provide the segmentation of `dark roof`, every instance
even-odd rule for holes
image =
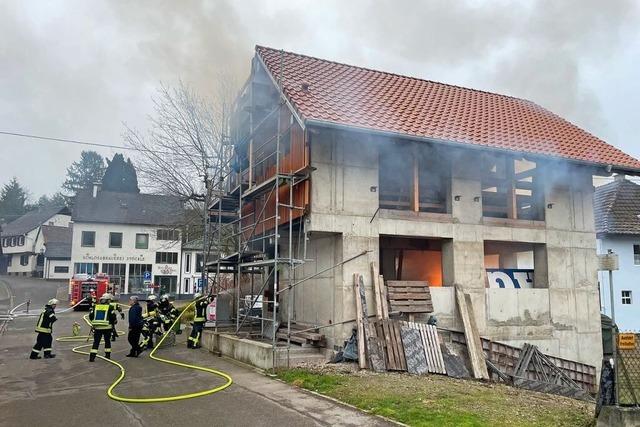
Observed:
[[[203,239],[201,238],[197,239],[186,242],[182,244],[182,250],[185,251],[198,251],[202,252],[203,246]]]
[[[283,92],[303,122],[308,124],[326,125],[368,130],[395,136],[469,145],[549,156],[598,165],[611,165],[622,170],[640,171],[640,161],[601,140],[533,102],[508,96],[373,70],[265,47],[257,46],[256,53],[275,82],[282,73]]]
[[[72,228],[70,227],[51,226],[47,225],[42,225],[42,231],[45,244],[52,243],[67,243],[71,244],[72,240]]]
[[[631,234],[636,235],[640,234],[640,186],[626,179],[618,178],[612,182],[596,188],[594,195],[594,213],[595,217],[596,233],[601,234],[605,233],[610,234]]]
[[[57,214],[70,214],[69,209],[65,207],[52,207],[31,211],[4,226],[2,230],[2,236],[14,236],[26,234],[30,231],[35,229],[44,224],[50,218]]]
[[[120,193],[104,191],[99,191],[95,199],[91,192],[83,192],[77,196],[73,207],[72,220],[78,222],[112,223],[119,224],[162,225],[173,225],[178,224],[182,221],[184,213],[183,205],[179,198],[171,196],[134,193]]]
[[[72,246],[71,243],[52,242],[46,244],[46,249],[44,254],[46,258],[53,259],[71,259],[71,250]]]

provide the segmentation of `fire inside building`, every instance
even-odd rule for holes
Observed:
[[[233,275],[235,330],[274,350],[297,342],[318,344],[329,350],[337,349],[351,336],[357,309],[353,273],[364,276],[366,304],[375,307],[374,282],[379,274],[385,283],[401,281],[427,283],[433,308],[409,313],[412,320],[437,319],[437,327],[462,331],[462,319],[456,307],[456,287],[467,293],[480,336],[519,348],[525,343],[535,344],[543,353],[599,367],[602,359],[602,349],[593,206],[593,175],[640,174],[640,162],[534,103],[516,98],[367,69],[257,46],[250,76],[237,99],[232,126],[233,157],[214,183],[221,192],[210,206],[216,237],[225,256],[209,263],[210,272]],[[216,340],[233,339],[233,334],[220,334]]]

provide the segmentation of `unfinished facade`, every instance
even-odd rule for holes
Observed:
[[[385,280],[427,280],[439,327],[462,329],[455,304],[454,285],[461,285],[471,296],[480,335],[512,345],[533,343],[546,353],[598,366],[602,357],[591,176],[617,172],[638,173],[640,162],[532,103],[519,99],[375,71],[257,46],[250,77],[238,99],[233,126],[235,153],[225,195],[211,205],[213,215],[223,228],[226,223],[239,238],[236,252],[219,261],[218,267],[237,274],[239,314],[248,295],[264,303],[262,322],[274,317],[279,324],[322,326],[328,348],[341,345],[351,333],[355,311],[353,273],[363,274],[368,288],[367,298],[373,306],[370,262],[375,262]],[[263,325],[262,334],[274,337]]]

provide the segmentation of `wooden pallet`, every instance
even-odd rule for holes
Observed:
[[[408,347],[416,347],[413,351],[415,361],[421,366],[423,360],[425,365],[414,369],[418,374],[429,372],[430,373],[446,374],[446,370],[438,336],[437,329],[435,326],[422,323],[410,322],[400,322],[403,329],[410,329],[417,332],[418,342],[410,342],[410,337],[405,341],[406,330],[403,336],[403,341],[407,361],[408,371],[413,373],[410,365],[408,353]]]
[[[426,313],[433,312],[433,307],[428,283],[424,281],[386,281],[389,303],[389,309],[393,312],[407,313],[411,315],[418,313]]]
[[[383,350],[387,370],[406,371],[407,367],[400,329],[400,323],[396,320],[383,319],[381,320],[377,320],[373,323],[375,327],[376,333],[379,338],[379,344]]]
[[[291,327],[290,341],[293,343],[299,344],[303,346],[324,347],[325,345],[325,336],[317,332],[317,330],[308,330],[309,326],[298,324],[292,324]],[[276,335],[277,339],[283,341],[287,341],[287,331],[286,327],[281,326]]]

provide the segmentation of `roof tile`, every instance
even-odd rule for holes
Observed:
[[[275,79],[279,76],[282,55],[284,92],[303,119],[331,122],[337,124],[413,136],[570,159],[593,164],[612,165],[625,170],[640,170],[640,161],[627,154],[530,101],[502,95],[348,65],[265,47],[257,46],[255,50]],[[300,90],[302,83],[310,84],[307,91]]]

